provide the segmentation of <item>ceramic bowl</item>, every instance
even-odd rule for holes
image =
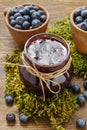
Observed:
[[[71,12],[70,17],[70,23],[71,27],[72,37],[74,41],[76,49],[81,53],[86,54],[87,54],[87,31],[85,31],[81,29],[75,24],[74,19],[74,15],[76,10],[83,8],[86,8],[84,7],[80,7],[75,9]]]
[[[45,12],[46,16],[47,17],[45,22],[40,26],[36,28],[32,29],[26,30],[17,29],[13,27],[9,24],[9,20],[10,8],[9,10],[5,10],[4,13],[5,22],[7,26],[9,31],[13,38],[20,48],[23,48],[25,43],[27,40],[28,39],[32,36],[39,33],[43,33],[46,32],[48,26],[49,20],[49,14],[48,10],[41,5],[33,4],[26,4],[26,6],[29,5],[33,5],[37,6],[42,10]],[[19,6],[21,6],[20,4]],[[17,5],[16,7],[18,7]]]

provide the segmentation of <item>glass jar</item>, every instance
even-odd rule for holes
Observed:
[[[40,33],[40,34],[35,35],[30,38],[29,38],[25,44],[23,52],[23,56],[20,60],[20,65],[19,69],[20,71],[20,75],[22,80],[25,85],[25,86],[30,87],[28,88],[32,91],[30,92],[34,92],[38,94],[43,94],[42,88],[40,80],[41,79],[37,76],[39,75],[34,75],[27,69],[28,65],[34,68],[32,61],[33,60],[34,64],[38,71],[44,74],[48,74],[53,73],[53,72],[62,70],[68,63],[69,61],[69,64],[67,68],[66,66],[66,71],[61,72],[61,74],[53,78],[52,78],[49,80],[46,80],[46,81],[50,88],[54,93],[51,92],[46,85],[46,83],[42,81],[44,89],[45,95],[48,96],[52,95],[58,91],[59,87],[57,84],[59,84],[61,87],[62,88],[66,86],[71,80],[72,76],[72,64],[70,60],[70,50],[69,46],[65,40],[61,37],[57,35],[44,33]],[[43,43],[45,47],[45,45],[43,41],[50,41],[47,43],[51,45],[49,42],[52,41],[50,42],[55,42],[60,44],[64,47],[66,52],[64,57],[57,63],[51,64],[44,64],[46,63],[42,64],[37,62],[39,61],[35,61],[35,59],[32,59],[32,58],[29,53],[30,45],[31,45],[37,42],[37,40],[42,40],[42,45]],[[39,48],[38,53],[40,52],[42,55],[41,48],[40,50]],[[26,62],[27,66],[24,64],[24,60]],[[38,48],[38,46],[37,45],[33,46]],[[60,51],[61,55],[64,55],[61,53]],[[50,55],[50,59],[51,61],[51,57]],[[54,82],[50,82],[51,79],[51,81],[53,81]],[[55,50],[54,52],[54,54],[56,50],[54,49]],[[46,52],[47,54],[49,53],[47,52]],[[58,58],[59,60],[59,55]],[[49,61],[49,56],[48,59]],[[35,50],[34,48],[33,50]],[[34,55],[33,53],[32,55]],[[53,45],[54,47],[54,44]],[[61,56],[60,57],[61,59]],[[55,60],[55,57],[54,58]]]

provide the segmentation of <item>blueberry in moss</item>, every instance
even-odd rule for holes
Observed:
[[[19,119],[21,123],[27,123],[29,118],[28,117],[28,116],[23,113],[22,113],[19,115]]]
[[[84,96],[81,94],[77,96],[77,102],[80,106],[84,105],[86,101]]]
[[[14,101],[14,100],[13,96],[9,95],[7,95],[6,97],[5,95],[5,100],[7,104],[12,105]]]
[[[7,122],[10,123],[14,123],[16,120],[15,114],[13,113],[7,113],[6,118]]]
[[[79,128],[85,128],[86,124],[86,120],[82,118],[80,118],[76,120],[76,127]]]
[[[83,84],[85,90],[87,90],[87,80],[85,80]]]

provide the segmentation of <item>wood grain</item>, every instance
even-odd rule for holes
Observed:
[[[32,3],[32,2],[36,3],[41,4],[48,9],[48,10],[50,14],[50,20],[48,28],[56,21],[60,18],[70,15],[71,11],[77,7],[82,6],[86,6],[87,4],[87,0],[81,0],[83,1],[78,0],[72,1],[74,0],[22,0],[24,1],[20,0],[0,0],[0,62],[1,64],[4,60],[7,53],[12,53],[13,50],[15,46],[17,46],[13,39],[12,38],[5,24],[4,19],[3,11],[8,8],[22,4]],[[37,126],[34,122],[30,121],[28,125],[21,125],[18,118],[18,111],[15,105],[14,105],[11,107],[6,106],[4,99],[4,87],[6,76],[3,65],[0,65],[0,130],[52,130],[52,128],[50,124],[48,119],[43,119],[39,120],[39,124]],[[73,118],[69,121],[71,122],[66,123],[65,126],[66,130],[76,130],[75,122],[77,118],[82,117],[86,119],[87,121],[87,104],[85,104],[85,106],[81,108],[76,112],[75,111]],[[8,112],[12,112],[16,114],[16,122],[13,126],[9,126],[6,121],[5,117]],[[74,77],[72,81],[75,83],[79,83],[82,89],[82,93],[84,91],[83,88],[83,80],[80,78]],[[86,128],[87,130],[87,127]]]

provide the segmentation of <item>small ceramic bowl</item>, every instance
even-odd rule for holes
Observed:
[[[79,8],[78,8],[72,11],[70,15],[70,21],[71,27],[72,37],[74,41],[76,48],[78,51],[84,54],[87,54],[87,31],[85,31],[81,29],[76,25],[74,21],[74,17],[75,11],[76,11],[82,8],[86,8],[85,7],[81,7]]]
[[[10,9],[4,11],[4,15],[6,26],[7,24],[8,29],[11,34],[13,38],[20,48],[23,48],[25,43],[27,40],[28,39],[32,36],[39,33],[43,33],[46,32],[49,21],[49,14],[48,10],[41,5],[33,4],[25,4],[27,5],[23,5],[24,6],[31,5],[38,6],[41,10],[45,12],[46,16],[46,19],[44,23],[38,27],[33,29],[25,30],[17,29],[13,27],[9,24],[9,21]],[[22,5],[18,5],[21,6],[22,6]],[[17,5],[16,7],[18,7]]]

